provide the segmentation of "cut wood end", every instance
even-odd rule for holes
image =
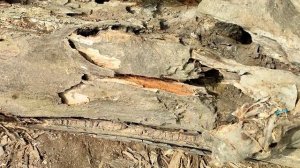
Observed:
[[[131,82],[135,83],[135,84],[143,86],[144,88],[157,89],[173,93],[179,95],[186,96],[190,96],[195,94],[193,87],[177,82],[171,81],[165,81],[160,79],[150,78],[138,76],[124,76],[118,78]]]

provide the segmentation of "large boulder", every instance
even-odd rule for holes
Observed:
[[[241,26],[250,33],[254,42],[258,43],[264,47],[270,55],[272,57],[286,63],[300,63],[300,59],[299,55],[300,51],[300,11],[300,2],[296,0],[262,0],[258,1],[248,0],[203,0],[199,5],[198,9],[200,13],[208,14],[219,20],[226,22],[233,23]]]

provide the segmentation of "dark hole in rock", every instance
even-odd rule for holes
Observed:
[[[65,15],[73,17],[78,16],[82,16],[86,14],[84,13],[68,13]]]
[[[130,32],[131,31],[130,28],[127,27],[122,25],[113,25],[109,28],[112,30],[118,30],[126,32]]]
[[[80,35],[81,35],[85,37],[89,36],[98,35],[96,34],[100,31],[99,28],[95,27],[96,28],[81,28],[77,30],[77,34]]]
[[[139,35],[142,30],[141,28],[134,27],[130,26],[118,25],[113,25],[109,28],[112,30],[119,30],[123,31],[127,33],[134,33],[135,35]]]
[[[204,76],[197,79],[191,79],[187,81],[185,81],[185,83],[198,86],[215,85],[219,83],[223,80],[223,76],[219,71],[215,69],[210,69],[212,70],[209,70],[205,72],[201,73]]]
[[[217,23],[216,24],[214,30],[217,34],[233,39],[242,44],[250,44],[252,43],[252,39],[251,35],[242,28],[242,27],[235,24],[227,23],[223,22],[219,22]]]
[[[126,27],[126,32],[132,32],[136,35],[139,35],[140,33],[140,29],[132,27]]]
[[[24,5],[30,4],[30,0],[5,0],[5,2],[10,3],[8,4],[20,3]]]
[[[161,30],[165,30],[169,28],[169,27],[166,20],[162,19],[159,21],[160,28]]]
[[[126,6],[126,8],[125,8],[128,13],[134,14],[135,12],[136,11],[132,10],[130,6]]]
[[[0,37],[0,42],[5,40],[1,38]]]
[[[76,47],[74,43],[74,42],[69,39],[68,38],[68,42],[70,46],[72,49],[76,49]]]
[[[119,30],[123,27],[120,25],[113,25],[112,27],[111,25],[111,30]]]
[[[271,148],[273,148],[277,146],[277,143],[272,143],[268,146]]]
[[[242,30],[242,36],[241,34],[240,38],[237,39],[237,41],[241,42],[243,44],[251,44],[252,42],[252,38],[250,34],[242,29],[241,32]]]
[[[81,79],[87,81],[89,80],[89,76],[86,74],[84,74]]]
[[[204,72],[204,80],[208,81],[210,83],[218,83],[223,79],[223,75],[217,70],[215,69],[211,69],[211,70]]]
[[[104,2],[109,2],[109,0],[95,0],[96,3],[100,4],[104,4]]]

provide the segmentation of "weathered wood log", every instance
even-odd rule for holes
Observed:
[[[263,159],[271,155],[274,150],[271,144],[282,144],[285,148],[283,135],[299,125],[297,118],[299,110],[298,98],[300,85],[298,73],[299,67],[289,62],[285,62],[286,67],[278,60],[279,69],[274,69],[256,62],[252,65],[239,60],[237,55],[245,57],[249,54],[259,54],[257,47],[261,43],[252,41],[250,36],[247,43],[243,43],[240,36],[245,36],[245,31],[240,26],[220,22],[202,15],[198,15],[195,8],[180,11],[177,15],[170,10],[172,17],[162,14],[161,18],[156,16],[159,9],[150,7],[142,7],[126,2],[111,2],[101,5],[90,2],[67,2],[63,5],[54,1],[45,3],[49,9],[42,8],[43,4],[36,1],[35,7],[18,5],[14,9],[7,4],[0,6],[1,13],[0,48],[0,72],[1,76],[0,89],[0,112],[3,116],[2,123],[7,127],[25,127],[35,129],[66,131],[114,137],[121,139],[142,141],[177,146],[204,152],[211,151],[220,162],[239,161],[246,158]],[[218,96],[224,92],[208,89],[221,84],[232,85],[241,90],[240,94],[252,97],[246,100],[236,100],[240,104],[227,113],[219,110]],[[222,123],[219,117],[223,115],[226,119]],[[113,16],[112,11],[120,11]],[[228,102],[227,106],[234,106]]]

